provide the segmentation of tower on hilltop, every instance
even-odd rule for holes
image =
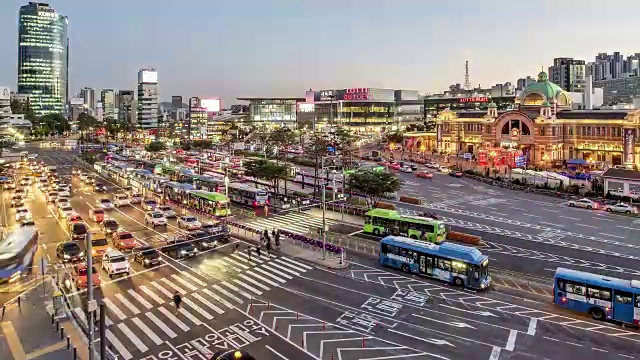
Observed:
[[[469,74],[469,66],[468,61],[465,61],[465,74],[464,89],[469,90],[471,89],[471,86]]]

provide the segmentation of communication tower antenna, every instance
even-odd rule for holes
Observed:
[[[470,90],[471,89],[471,85],[469,75],[469,66],[468,61],[465,61],[465,76],[464,87],[466,90]]]

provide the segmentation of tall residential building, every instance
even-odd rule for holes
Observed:
[[[189,98],[189,108],[188,117],[186,123],[187,127],[186,136],[189,139],[207,139],[207,128],[208,122],[207,109],[202,106],[201,98],[195,97]]]
[[[18,93],[29,95],[32,108],[37,115],[52,113],[64,113],[68,99],[69,40],[67,34],[68,18],[57,13],[48,4],[29,2],[29,4],[21,7],[19,11],[19,26],[18,33],[19,37],[18,62]]]
[[[549,67],[549,81],[558,85],[564,90],[568,92],[583,92],[585,87],[586,64],[584,60],[578,60],[571,58],[555,58],[553,66]]]
[[[101,92],[100,102],[102,103],[103,111],[103,115],[105,119],[108,118],[114,119],[118,117],[115,113],[115,93],[113,89],[103,89]]]
[[[141,69],[138,73],[138,94],[137,117],[137,126],[144,130],[158,129],[158,105],[158,75],[156,69]]]
[[[117,116],[119,120],[132,124],[136,125],[136,109],[135,94],[133,90],[119,90],[116,98],[116,102],[118,105],[118,114]]]
[[[521,91],[525,89],[526,87],[535,82],[536,82],[536,79],[530,76],[525,77],[527,78],[521,78],[517,80],[516,91]]]
[[[172,108],[171,110],[179,109],[182,108],[183,100],[182,96],[172,96],[171,105],[172,103]]]
[[[94,111],[95,113],[97,99],[96,98],[96,90],[93,88],[86,87],[80,90],[80,97],[84,99],[84,105],[86,109],[87,109],[89,114],[94,115]]]

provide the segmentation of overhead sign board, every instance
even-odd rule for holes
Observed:
[[[462,98],[458,98],[459,102],[464,103],[485,102],[488,102],[490,98],[486,97],[464,97]]]

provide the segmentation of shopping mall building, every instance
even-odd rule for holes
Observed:
[[[417,132],[405,134],[405,150],[427,153],[438,152],[468,156],[488,164],[515,166],[516,159],[525,159],[527,164],[545,166],[562,165],[565,161],[579,159],[583,164],[624,165],[631,166],[640,164],[640,110],[572,110],[571,96],[557,85],[549,81],[546,73],[541,71],[536,82],[525,88],[515,100],[515,109],[501,110],[492,102],[483,111],[455,111],[447,108],[436,116],[436,130],[431,132]]]

